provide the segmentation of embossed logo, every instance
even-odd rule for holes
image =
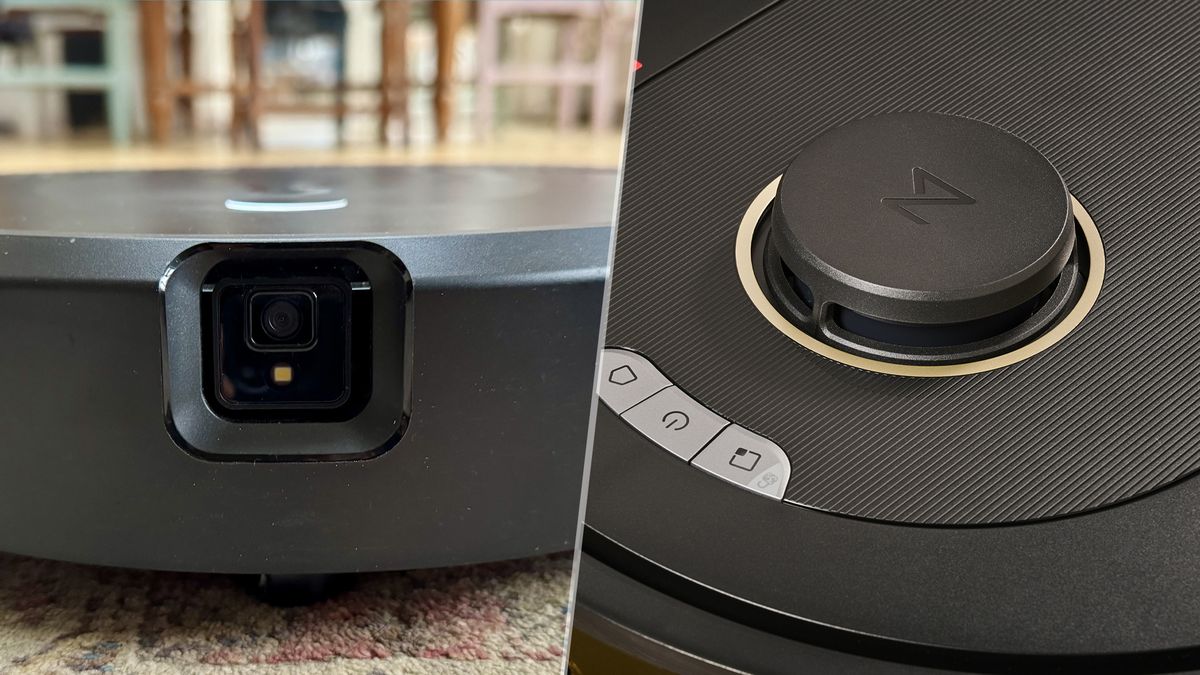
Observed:
[[[971,205],[976,203],[975,199],[961,190],[951,185],[946,181],[919,167],[913,167],[912,171],[913,189],[914,197],[883,197],[880,202],[899,213],[917,224],[925,224],[929,222],[912,211],[909,207],[922,206],[928,206]],[[938,197],[926,196],[926,183],[931,183],[954,197]]]

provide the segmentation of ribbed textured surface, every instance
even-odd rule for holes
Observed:
[[[1200,310],[1200,49],[1200,4],[1166,3],[1005,1],[1001,2],[786,2],[636,91],[625,168],[607,342],[642,350],[685,389],[728,418],[773,437],[794,459],[787,499],[821,509],[863,517],[916,523],[984,524],[1050,517],[1102,506],[1146,492],[1200,469],[1200,356]],[[750,304],[737,279],[733,254],[736,226],[750,201],[812,137],[829,128],[863,116],[904,109],[968,115],[1016,133],[1047,156],[1098,224],[1109,260],[1104,289],[1091,314],[1068,339],[1038,357],[1001,371],[952,379],[902,379],[858,371],[815,356],[772,329]]]

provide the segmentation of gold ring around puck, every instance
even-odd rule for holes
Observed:
[[[1078,226],[1084,235],[1089,255],[1088,275],[1080,297],[1073,308],[1056,324],[1037,338],[1012,351],[974,361],[952,364],[922,365],[900,364],[870,358],[844,351],[816,339],[793,324],[775,308],[759,285],[754,269],[752,246],[755,232],[774,197],[782,176],[776,178],[757,195],[743,217],[737,234],[735,254],[738,272],[743,288],[756,308],[776,329],[802,346],[824,357],[851,367],[883,374],[912,377],[946,377],[982,373],[1023,361],[1053,346],[1079,325],[1094,305],[1100,293],[1105,269],[1105,258],[1100,236],[1094,222],[1077,199],[1071,196],[1072,211]]]

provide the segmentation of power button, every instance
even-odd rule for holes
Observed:
[[[623,414],[623,419],[660,446],[686,461],[690,460],[727,425],[727,421],[708,409],[674,385],[661,391]]]

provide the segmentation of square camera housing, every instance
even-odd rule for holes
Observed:
[[[164,380],[168,429],[179,445],[204,458],[254,461],[363,458],[377,455],[397,443],[408,422],[412,281],[402,263],[388,250],[366,241],[292,244],[209,244],[190,249],[178,258],[160,284],[164,313]]]

